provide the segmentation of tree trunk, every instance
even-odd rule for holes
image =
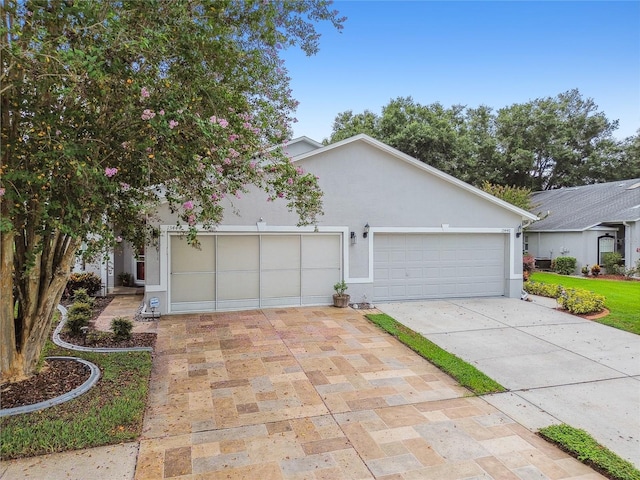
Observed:
[[[2,315],[0,338],[0,382],[13,382],[21,380],[34,374],[44,345],[48,336],[55,311],[66,286],[75,253],[80,244],[80,240],[70,238],[57,232],[47,239],[41,253],[37,254],[35,264],[26,268],[17,268],[18,262],[17,255],[13,255],[15,244],[15,234],[2,234],[1,284],[0,311]],[[18,298],[18,309],[15,313],[16,293]]]

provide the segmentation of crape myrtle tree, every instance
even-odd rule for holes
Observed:
[[[34,373],[56,307],[65,287],[74,258],[81,245],[89,255],[125,239],[139,246],[154,235],[148,223],[162,197],[188,227],[191,243],[197,243],[195,225],[213,226],[223,218],[222,199],[240,196],[252,185],[265,190],[265,200],[282,201],[300,216],[300,224],[313,224],[320,213],[322,196],[316,178],[292,164],[281,149],[268,148],[286,141],[296,104],[291,95],[287,73],[279,54],[281,49],[298,46],[311,55],[319,48],[315,23],[327,20],[340,30],[344,21],[326,0],[291,1],[181,0],[84,1],[64,0],[3,0],[1,4],[1,130],[0,203],[1,207],[0,294],[0,380],[13,382]]]

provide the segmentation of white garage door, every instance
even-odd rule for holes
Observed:
[[[505,236],[500,234],[376,234],[374,238],[374,301],[385,301],[478,296],[489,296],[504,295],[505,287]]]
[[[227,310],[253,308],[329,303],[333,292],[333,286],[341,277],[341,238],[339,234],[301,234],[233,234],[199,235],[201,249],[196,249],[188,245],[182,236],[171,236],[171,262],[169,295],[172,312]]]

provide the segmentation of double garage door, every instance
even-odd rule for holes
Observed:
[[[505,268],[506,236],[501,234],[382,234],[376,233],[374,239],[374,301],[412,300],[477,296],[504,296],[506,272]]]
[[[314,233],[310,234],[205,234],[199,236],[200,249],[192,248],[181,235],[171,236],[170,252],[170,303],[172,312],[207,311],[330,303],[334,285],[341,277],[341,235]]]

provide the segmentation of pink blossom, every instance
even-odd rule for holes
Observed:
[[[211,200],[215,201],[219,200],[220,197],[217,195],[219,194],[213,193],[210,198],[211,198]]]
[[[226,128],[229,124],[227,120],[222,118],[218,120],[218,124],[224,128]]]
[[[297,174],[302,175],[304,172],[303,168],[299,166],[297,168],[296,166],[296,170]]]
[[[198,171],[201,172],[205,169],[205,165],[201,162],[199,162],[197,168]]]
[[[55,133],[56,136],[59,136],[62,132],[60,130],[56,130]]]
[[[245,129],[249,129],[251,128],[251,124],[249,122],[245,122],[244,121],[243,126]]]
[[[156,113],[149,109],[145,109],[142,114],[141,117],[143,120],[149,120],[155,117]]]
[[[153,149],[151,147],[147,147],[146,149],[146,153],[152,153]]]
[[[123,149],[128,150],[130,146],[130,142],[126,141],[124,142],[122,142],[121,145]]]
[[[279,198],[283,198],[284,196],[284,192],[279,192],[278,195]]]
[[[288,178],[287,182],[289,185],[293,185],[294,182],[293,178]]]
[[[121,243],[123,239],[122,238],[121,236],[117,236],[115,239],[115,240],[117,243]]]
[[[229,150],[229,154],[232,158],[236,158],[240,156],[240,153],[235,150],[236,149],[230,148]]]
[[[183,208],[186,210],[192,210],[194,206],[193,201],[189,200],[183,203]]]
[[[116,175],[119,169],[115,168],[106,167],[105,170],[105,175],[110,178]]]
[[[225,165],[229,165],[231,164],[231,160],[229,158],[225,158],[223,161],[223,162]]]
[[[164,116],[165,114],[165,113],[164,109],[161,109],[158,113],[160,114],[158,115]]]
[[[249,165],[251,169],[255,169],[256,165],[256,162],[255,161],[251,161]]]
[[[141,92],[141,97],[144,98],[149,98],[150,96],[150,94],[147,88],[146,87],[142,87]]]
[[[212,123],[217,123],[217,119],[216,116],[212,116],[209,118],[209,122]]]
[[[4,189],[6,188],[0,188],[0,197],[4,196],[6,190]]]
[[[192,214],[188,216],[188,221],[189,225],[193,226],[196,222],[196,218],[195,215]]]
[[[126,183],[123,182],[119,185],[121,185],[121,189],[125,192],[130,190],[130,185]]]
[[[222,166],[218,165],[217,164],[216,169],[217,173],[222,174],[223,172],[224,171]]]
[[[231,142],[235,142],[239,137],[240,136],[236,134],[232,134],[228,137],[228,141]]]
[[[236,198],[241,199],[242,197],[240,192],[238,191],[237,190],[235,194]]]
[[[178,122],[174,120],[170,120],[169,123],[169,127],[170,129],[174,129],[175,127],[179,125],[179,123]]]

